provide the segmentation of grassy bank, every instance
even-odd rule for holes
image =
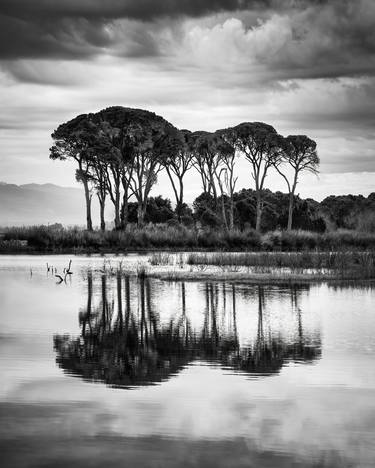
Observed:
[[[103,252],[157,250],[210,250],[233,251],[252,251],[299,252],[317,250],[321,251],[350,250],[375,250],[375,234],[355,231],[341,230],[321,234],[307,231],[276,231],[260,234],[252,230],[227,232],[223,230],[201,230],[179,226],[160,225],[147,225],[142,230],[130,225],[125,231],[96,231],[90,232],[75,228],[66,228],[58,229],[45,226],[40,226],[9,228],[3,230],[3,237],[0,241],[0,252],[4,253],[17,251],[54,252]],[[27,247],[22,245],[19,241],[27,241]]]
[[[343,275],[347,272],[356,270],[365,276],[371,276],[375,275],[375,252],[338,251],[332,252],[293,252],[266,252],[233,254],[227,253],[218,253],[206,254],[192,253],[188,255],[187,262],[190,265],[203,265],[218,266],[222,268],[231,267],[248,267],[276,269],[282,269],[287,268],[294,272],[303,272],[307,270],[321,271],[332,270]]]
[[[375,280],[375,252],[311,252],[289,253],[275,252],[228,253],[224,252],[208,253],[197,252],[191,253],[154,252],[136,263],[124,263],[122,259],[116,264],[104,260],[104,267],[96,271],[112,276],[136,276],[140,278],[152,277],[170,281],[229,281],[233,282],[282,284],[308,282]]]
[[[375,279],[375,252],[346,251],[326,252],[258,252],[236,253],[219,252],[211,253],[192,253],[181,256],[165,253],[155,253],[149,257],[149,262],[152,267],[170,267],[162,271],[156,271],[157,275],[161,278],[168,279],[199,278],[204,279],[215,277],[229,279],[259,281],[264,280],[276,282],[295,281],[320,281],[328,279],[345,279],[349,280],[362,279]],[[144,274],[154,274],[155,270],[145,271]],[[190,271],[186,270],[189,265]]]
[[[343,284],[348,284],[348,282],[367,284],[374,284],[375,277],[366,278],[353,272],[351,272],[344,276],[336,273],[325,273],[321,272],[307,273],[294,273],[276,272],[250,273],[236,272],[201,271],[193,271],[193,272],[178,270],[172,271],[151,271],[146,273],[145,277],[155,278],[166,281],[224,281],[234,283],[249,284],[281,285],[318,283]]]

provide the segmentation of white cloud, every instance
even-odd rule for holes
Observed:
[[[192,64],[204,67],[229,69],[235,65],[241,68],[251,65],[261,64],[268,61],[280,51],[287,41],[291,40],[292,34],[289,18],[285,16],[274,15],[270,20],[263,22],[259,21],[257,26],[246,29],[245,25],[240,19],[232,17],[227,19],[221,24],[217,24],[211,27],[194,26],[190,29],[185,30],[185,35],[182,47],[187,49],[186,54],[180,54],[182,58],[186,57]]]
[[[67,185],[74,184],[74,171],[63,163],[61,169],[47,159],[51,133],[58,124],[80,113],[95,111],[110,105],[121,105],[145,108],[161,114],[180,128],[213,130],[246,121],[260,120],[270,123],[282,134],[307,134],[317,141],[323,174],[362,171],[375,172],[374,131],[375,80],[370,77],[336,77],[332,79],[316,78],[320,73],[360,71],[363,64],[363,49],[354,60],[354,65],[347,63],[347,51],[340,44],[349,41],[351,50],[362,37],[369,49],[372,43],[370,35],[355,36],[361,28],[367,31],[375,10],[371,3],[361,0],[362,8],[352,11],[352,23],[348,20],[347,11],[337,14],[338,3],[302,10],[230,13],[209,16],[198,19],[159,20],[148,23],[125,20],[115,20],[107,25],[101,33],[106,39],[99,55],[80,60],[29,59],[3,62],[4,71],[0,74],[0,97],[2,104],[0,119],[0,141],[2,152],[0,163],[1,178],[13,182],[50,181]],[[349,37],[341,37],[338,30],[340,24]],[[20,163],[12,166],[15,157]],[[270,187],[278,187],[276,180]],[[366,66],[372,66],[371,59]]]

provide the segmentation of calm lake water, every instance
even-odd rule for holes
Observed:
[[[375,463],[375,289],[364,285],[335,287],[326,285],[280,286],[258,286],[216,282],[164,282],[159,280],[104,276],[100,271],[103,257],[73,257],[72,274],[65,283],[56,284],[57,278],[46,270],[46,262],[60,273],[70,263],[67,256],[0,256],[0,361],[1,375],[0,398],[1,467],[83,466],[98,467],[373,467]],[[131,255],[121,259],[125,265],[145,262],[147,257]],[[113,257],[111,261],[115,264],[122,258]]]

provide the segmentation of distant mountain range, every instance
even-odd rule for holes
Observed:
[[[33,184],[17,185],[0,182],[0,226],[8,226],[61,223],[65,225],[85,225],[85,205],[83,189],[63,187],[51,184]]]

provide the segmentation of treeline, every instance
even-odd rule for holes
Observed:
[[[350,195],[330,196],[319,202],[310,198],[304,200],[298,196],[294,196],[294,206],[293,225],[294,229],[320,233],[339,229],[354,230],[365,232],[375,232],[375,192],[366,197],[359,195]],[[220,228],[222,221],[221,216],[215,211],[215,202],[212,196],[202,193],[194,201],[191,207],[184,205],[182,212],[182,223],[189,227],[196,225],[206,228]],[[286,224],[288,219],[289,197],[286,193],[264,190],[263,195],[264,203],[261,228],[263,232],[267,232],[282,229]],[[256,191],[243,189],[233,194],[233,221],[235,229],[243,231],[255,228],[256,210]],[[155,224],[166,223],[173,226],[178,223],[176,211],[172,206],[170,199],[159,196],[149,198],[145,216],[145,222]],[[137,203],[129,203],[128,222],[137,224]],[[224,196],[225,209],[228,210],[228,199]],[[222,201],[219,196],[219,205]]]
[[[119,107],[111,107],[95,113],[81,115],[59,126],[52,135],[54,144],[50,150],[50,159],[73,160],[77,163],[76,177],[84,186],[86,205],[86,224],[89,231],[93,229],[91,210],[92,196],[97,196],[100,207],[100,230],[106,230],[105,215],[106,202],[112,203],[114,210],[114,226],[116,230],[125,230],[128,222],[135,221],[141,228],[147,219],[147,211],[150,204],[150,193],[161,171],[165,171],[169,178],[176,206],[175,213],[179,224],[187,223],[192,216],[191,211],[184,202],[184,183],[187,171],[194,170],[200,175],[203,194],[196,200],[195,211],[200,216],[202,209],[206,214],[202,221],[207,224],[207,216],[211,218],[211,224],[219,226],[226,232],[252,225],[258,232],[265,228],[263,218],[267,217],[269,192],[266,188],[265,181],[270,170],[274,170],[284,179],[287,192],[287,214],[280,227],[291,230],[293,226],[293,215],[295,207],[295,193],[300,174],[304,171],[317,172],[319,163],[315,141],[304,135],[281,136],[271,125],[259,122],[245,122],[233,127],[212,132],[179,130],[160,116],[144,110]],[[249,162],[249,180],[253,185],[253,190],[236,192],[237,174],[237,164],[239,157]],[[241,216],[246,212],[246,220]]]
[[[203,193],[196,198],[191,206],[183,205],[181,220],[182,224],[190,228],[194,226],[204,228],[222,229],[222,216],[216,210],[214,198],[210,195]],[[267,190],[262,193],[264,204],[262,218],[261,231],[266,232],[282,228],[287,224],[288,217],[289,195],[284,193]],[[327,224],[321,211],[319,203],[311,199],[303,200],[298,196],[294,196],[294,208],[293,225],[295,229],[299,229],[317,232],[325,232]],[[249,189],[233,193],[233,225],[235,230],[251,230],[255,228],[256,212],[256,191]],[[161,196],[149,197],[144,219],[146,223],[158,224],[163,223],[173,226],[179,224],[176,211],[170,200]],[[137,203],[129,203],[128,223],[137,224]],[[226,213],[228,213],[229,200],[224,196],[223,200],[219,197],[219,205],[223,201]]]
[[[347,229],[365,232],[375,232],[375,191],[367,197],[360,195],[344,195],[336,196],[332,195],[324,199],[319,205],[319,211],[325,222],[327,230],[342,229]]]
[[[256,194],[254,190],[248,189],[234,193],[234,229],[228,231],[220,228],[222,220],[216,211],[213,197],[203,193],[196,198],[192,206],[184,206],[180,223],[177,218],[176,207],[172,207],[171,200],[160,196],[149,197],[144,217],[145,227],[137,228],[137,215],[138,207],[136,202],[130,202],[128,206],[128,224],[125,230],[88,231],[81,228],[65,228],[60,224],[45,226],[16,227],[4,229],[3,237],[0,241],[0,252],[27,251],[70,252],[106,252],[161,249],[192,250],[214,250],[293,251],[307,251],[316,249],[321,251],[370,250],[375,249],[375,192],[366,197],[360,195],[330,196],[321,202],[296,196],[294,202],[294,230],[282,229],[288,217],[288,194],[266,190],[263,193],[264,205],[262,220],[262,233],[255,231]]]

